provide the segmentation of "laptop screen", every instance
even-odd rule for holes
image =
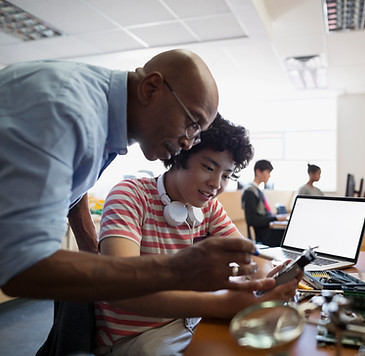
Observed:
[[[305,249],[309,246],[313,247],[318,246],[316,252],[349,259],[355,259],[360,248],[364,231],[365,213],[365,199],[355,198],[298,196],[295,201],[291,216],[282,243],[282,247]]]

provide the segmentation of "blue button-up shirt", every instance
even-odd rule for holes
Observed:
[[[66,221],[69,206],[76,201],[93,186],[105,165],[110,163],[110,157],[127,152],[127,125],[126,121],[127,83],[128,72],[113,71],[108,69],[84,64],[68,62],[45,61],[24,63],[10,65],[0,71],[0,286],[18,273],[56,252],[59,248],[67,228]]]

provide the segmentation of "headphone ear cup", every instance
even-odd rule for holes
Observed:
[[[202,223],[204,219],[204,216],[201,208],[199,208],[192,206],[190,206],[187,208],[188,212],[188,219],[187,217],[189,224],[193,227],[195,227]]]
[[[184,223],[186,220],[188,216],[188,210],[184,204],[175,200],[164,207],[163,214],[165,220],[169,225],[174,226],[178,226]]]

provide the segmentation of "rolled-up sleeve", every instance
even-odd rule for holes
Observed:
[[[43,259],[48,257],[59,249],[67,228],[67,218],[68,207],[75,197],[90,188],[96,180],[101,163],[107,132],[107,116],[101,120],[101,112],[108,112],[107,97],[107,90],[90,89],[92,83],[83,86],[81,78],[74,74],[77,69],[77,64],[65,64],[64,68],[48,68],[35,62],[18,66],[0,71],[0,266],[0,286],[16,275]],[[108,79],[106,71],[105,79],[99,80],[105,88]],[[100,93],[100,98],[91,97],[93,92]],[[91,129],[89,122],[94,122]],[[74,80],[68,80],[73,76]]]

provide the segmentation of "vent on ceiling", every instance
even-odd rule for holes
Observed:
[[[14,36],[24,41],[36,40],[66,35],[66,34],[45,22],[8,1],[4,0],[0,0],[0,30],[6,33]]]
[[[325,19],[327,23],[327,27],[329,32],[343,31],[358,30],[364,30],[364,19],[365,21],[364,4],[365,0],[326,0],[324,3],[324,9]]]

